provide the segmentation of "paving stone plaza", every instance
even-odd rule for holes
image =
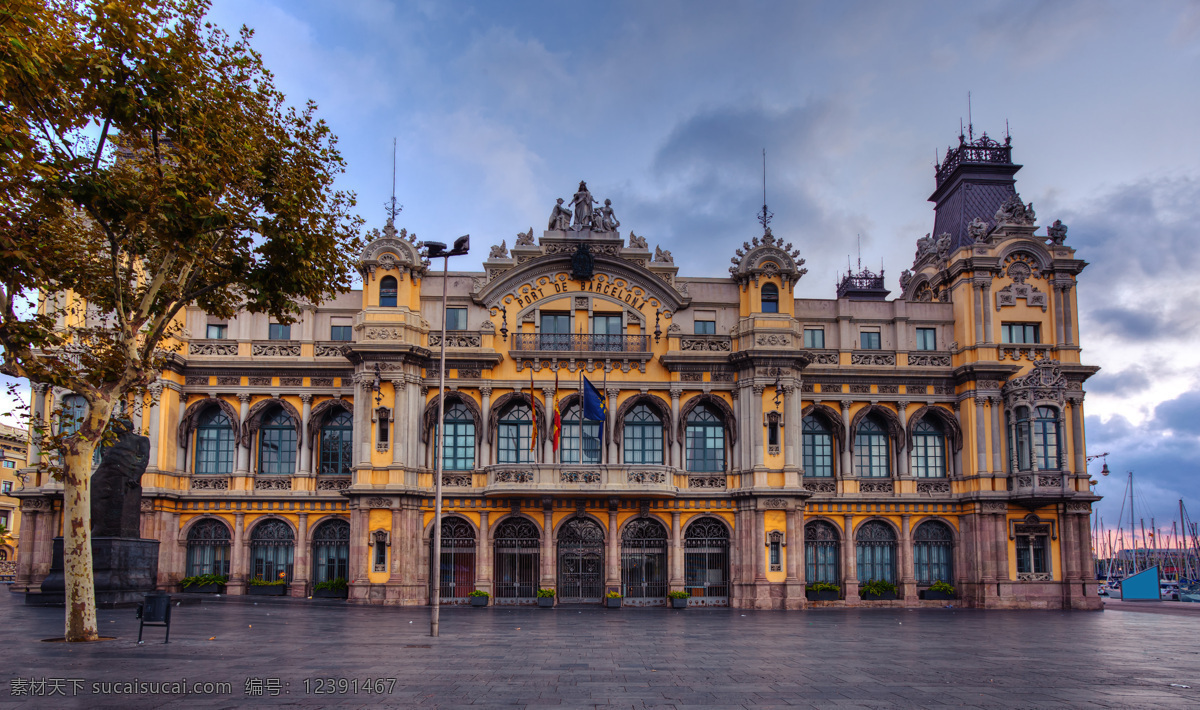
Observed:
[[[938,609],[812,610],[800,613],[722,609],[485,608],[444,608],[440,638],[428,637],[428,608],[362,607],[297,601],[185,604],[174,608],[170,645],[162,645],[162,629],[145,629],[145,645],[139,646],[133,609],[100,610],[101,632],[117,639],[85,646],[41,642],[62,632],[62,609],[23,607],[16,595],[0,594],[7,662],[0,707],[134,708],[291,706],[310,707],[460,707],[760,707],[1196,707],[1200,702],[1200,614],[1161,605],[1152,614],[1133,611],[1075,612]],[[125,683],[182,683],[185,678],[189,694],[113,694]],[[194,683],[229,684],[211,696],[193,693]]]

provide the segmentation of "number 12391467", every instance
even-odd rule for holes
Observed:
[[[314,678],[303,680],[305,694],[391,694],[397,683],[397,678]]]

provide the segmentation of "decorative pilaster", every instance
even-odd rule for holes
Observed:
[[[554,451],[552,438],[549,434],[553,419],[553,404],[556,391],[555,386],[551,385],[542,388],[544,406],[548,420],[542,423],[545,432],[539,432],[539,436],[545,434],[545,440],[542,445],[543,449],[542,463],[554,463]],[[603,424],[604,436],[609,436],[608,431],[611,427],[611,420]],[[610,418],[615,411],[610,407]],[[609,462],[613,460],[610,455]]]
[[[683,544],[681,526],[681,513],[675,510],[672,514],[670,570],[669,581],[670,591],[682,590],[685,581],[684,576]]]
[[[985,412],[986,397],[978,396],[974,398],[975,405],[974,410],[974,414],[976,429],[977,475],[983,475],[987,470],[987,447],[985,422],[984,418]]]
[[[554,555],[553,536],[552,501],[548,499],[543,502],[543,525],[541,545],[541,571],[540,586],[544,588],[554,588],[556,584],[555,577],[556,567]]]
[[[613,429],[617,424],[614,419],[617,411],[617,401],[620,389],[615,388],[609,388],[605,391],[608,398],[608,420],[604,425],[604,438],[607,443],[608,453],[607,463],[611,465],[617,465],[621,463],[619,457],[618,448],[615,437],[613,435]]]
[[[755,384],[752,389],[753,395],[751,416],[748,421],[750,425],[753,445],[753,466],[757,468],[764,465],[764,442],[763,401],[764,385]]]
[[[1001,436],[1002,406],[1002,399],[999,395],[987,398],[990,403],[991,444],[990,448],[991,452],[992,470],[995,474],[1001,474],[1005,471],[1002,461],[1002,440]]]
[[[234,528],[231,543],[230,578],[227,586],[230,594],[244,594],[247,578],[246,549],[244,531],[244,522],[245,514],[238,511],[235,515]]]
[[[477,537],[477,550],[476,589],[493,593],[494,560],[492,556],[493,552],[490,534],[489,511],[485,509],[480,512],[479,531]]]
[[[620,561],[620,549],[618,525],[618,509],[611,504],[608,511],[608,524],[606,532],[606,547],[607,545],[605,568],[605,591],[612,588],[620,589],[621,580]]]
[[[902,598],[911,602],[917,598],[914,560],[911,539],[912,535],[911,528],[911,515],[905,514],[901,516],[899,556],[900,568],[900,586]]]
[[[842,554],[842,564],[844,580],[844,598],[850,604],[856,603],[858,599],[858,587],[856,549],[854,536],[853,515],[845,514],[844,519],[842,541],[843,545]]]
[[[901,436],[897,448],[898,470],[900,478],[906,478],[910,477],[910,453],[907,446],[907,414],[906,409],[910,402],[902,400],[896,403],[901,429]],[[900,487],[895,485],[894,490],[898,496],[900,493]]]
[[[670,431],[677,433],[673,438],[673,442],[671,446],[671,458],[669,463],[681,469],[686,468],[686,463],[682,457],[682,450],[683,442],[678,434],[679,430],[680,400],[683,390],[679,387],[672,386],[669,391],[671,402],[671,414]]]
[[[392,464],[397,465],[404,465],[407,448],[403,443],[406,432],[411,434],[415,422],[419,430],[420,424],[415,421],[409,421],[403,414],[406,410],[410,393],[405,377],[401,374],[391,380],[393,388],[393,410],[395,414],[393,422],[392,445]]]
[[[312,442],[309,433],[309,425],[311,417],[311,405],[313,394],[305,392],[299,395],[302,403],[301,420],[301,444],[298,476],[309,476],[312,472]]]
[[[250,460],[249,441],[243,441],[241,435],[235,435],[237,442],[236,467],[233,475],[245,476],[249,475]],[[237,395],[239,402],[239,427],[243,425],[248,417],[251,397],[249,393],[242,392]],[[181,413],[184,408],[181,403]]]
[[[49,385],[44,383],[33,383],[32,424],[44,426],[46,419],[46,395],[49,389]],[[31,431],[29,442],[29,466],[39,466],[41,462],[41,456],[40,437],[36,431]]]
[[[482,399],[481,414],[481,431],[476,433],[476,437],[480,444],[480,453],[476,468],[481,468],[491,464],[491,452],[487,432],[489,431],[490,409],[491,404],[490,400],[493,390],[491,386],[481,386],[479,389]]]
[[[311,568],[310,559],[310,551],[308,535],[308,522],[309,514],[301,511],[298,516],[294,555],[293,580],[290,591],[290,596],[302,598],[308,596],[309,573]],[[310,400],[312,395],[308,395]]]
[[[148,457],[148,467],[152,470],[160,469],[159,462],[160,420],[161,413],[160,401],[163,390],[162,381],[157,381],[148,387],[151,400],[151,405],[148,424],[148,437],[150,441],[150,449]]]
[[[843,438],[841,456],[842,454],[841,478],[850,478],[854,476],[853,464],[850,445],[854,435],[851,424],[850,410],[851,404],[849,400],[841,400],[840,406],[845,434]]]

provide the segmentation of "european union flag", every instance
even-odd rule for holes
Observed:
[[[584,391],[583,398],[584,402],[583,411],[583,415],[586,420],[603,422],[606,421],[607,407],[605,399],[602,395],[586,377],[584,377]]]

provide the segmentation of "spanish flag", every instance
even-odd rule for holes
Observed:
[[[554,452],[558,451],[561,433],[561,421],[558,404],[558,370],[556,366],[555,375],[556,375],[555,384],[555,396],[553,406],[553,412],[551,436],[552,440],[552,445]]]

